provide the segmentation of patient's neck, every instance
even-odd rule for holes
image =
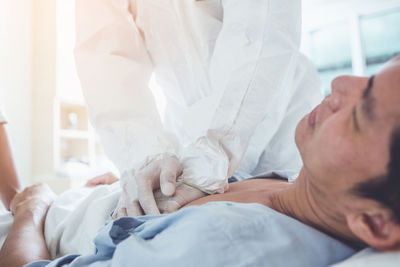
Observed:
[[[309,182],[303,169],[298,178],[294,184],[286,189],[275,192],[270,196],[271,204],[271,208],[305,223],[326,233],[341,239],[349,241],[359,241],[351,232],[347,225],[345,218],[335,207],[336,207],[335,203],[330,203],[324,196],[317,194]]]

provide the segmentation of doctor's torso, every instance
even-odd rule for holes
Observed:
[[[156,78],[164,90],[167,97],[182,105],[190,106],[211,93],[212,89],[209,80],[209,64],[217,37],[222,26],[222,7],[219,0],[196,1],[192,0],[149,0],[132,0],[136,24],[141,31],[148,51],[155,68]]]
[[[171,131],[179,137],[181,143],[188,143],[200,136],[205,134],[205,130],[209,127],[223,89],[219,88],[212,88],[209,73],[209,67],[215,44],[222,26],[222,6],[220,0],[211,0],[201,1],[187,0],[183,1],[179,0],[131,0],[134,10],[135,22],[141,31],[150,57],[154,65],[155,77],[158,84],[162,88],[162,92],[166,100],[166,105],[163,118],[166,130]]]
[[[154,71],[157,82],[162,89],[166,102],[163,119],[164,129],[176,135],[183,145],[193,142],[199,137],[205,135],[210,127],[224,91],[224,82],[220,82],[220,77],[224,77],[224,69],[212,67],[214,57],[221,58],[216,47],[217,42],[220,47],[228,48],[232,46],[232,42],[241,42],[238,47],[242,47],[251,59],[261,51],[257,47],[262,39],[262,31],[255,34],[252,30],[261,22],[251,18],[251,14],[242,14],[241,2],[225,4],[220,0],[204,0],[200,1],[190,0],[131,0],[132,12],[135,23],[141,32],[149,55],[154,66]],[[246,173],[255,168],[260,156],[267,144],[261,140],[271,140],[273,132],[280,127],[279,122],[270,114],[259,126],[250,142],[243,164]],[[224,13],[235,14],[241,12],[241,19],[224,21]],[[297,64],[296,72],[300,73],[307,72],[308,65],[300,60]],[[283,148],[291,151],[296,151],[291,135],[287,139],[291,143]],[[236,55],[224,52],[224,56],[229,58],[228,62],[235,62]],[[251,10],[262,17],[269,15],[261,10],[262,2],[260,2],[260,10]],[[303,90],[301,85],[294,85],[293,92],[287,96],[292,97],[295,91]],[[218,110],[231,117],[229,106]],[[219,36],[222,29],[229,28],[230,35]],[[292,131],[298,118],[294,119],[287,131]],[[242,79],[250,79],[251,74],[245,74],[239,73]],[[298,157],[294,162],[295,167],[300,164]],[[252,9],[257,8],[258,2],[253,2]],[[305,101],[306,97],[305,93],[299,101]],[[298,112],[304,112],[310,107],[306,107]],[[249,36],[258,41],[252,42]],[[319,88],[310,88],[315,92]]]

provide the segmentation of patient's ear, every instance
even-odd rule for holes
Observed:
[[[390,210],[382,208],[372,209],[364,212],[348,214],[346,217],[347,223],[351,231],[360,239],[372,247],[382,251],[389,251],[400,250],[400,224],[394,217]]]

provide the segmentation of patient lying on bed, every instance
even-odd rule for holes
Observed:
[[[350,77],[339,77],[334,81],[332,94],[327,97],[309,114],[301,120],[296,129],[296,142],[304,163],[298,178],[293,184],[278,180],[256,179],[233,183],[227,193],[205,197],[170,215],[148,216],[133,218],[126,217],[115,221],[110,221],[98,232],[95,241],[97,251],[82,256],[70,255],[52,262],[48,261],[37,262],[29,266],[87,266],[95,262],[99,266],[145,265],[182,266],[197,265],[226,266],[327,266],[348,257],[363,243],[383,251],[400,250],[400,104],[400,57],[390,62],[382,72],[372,78]],[[16,266],[37,260],[50,259],[42,229],[51,193],[43,185],[27,189],[15,197],[11,205],[16,219],[0,254],[0,266]],[[110,187],[100,187],[95,201],[83,199],[80,203],[88,206],[77,213],[83,219],[97,206],[108,209],[101,200],[106,194],[118,194]],[[74,224],[75,238],[84,233]],[[32,205],[24,199],[34,199],[40,206]],[[50,209],[48,215],[55,212]]]

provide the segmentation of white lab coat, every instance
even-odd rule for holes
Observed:
[[[134,171],[148,159],[164,152],[173,153],[179,157],[184,168],[181,178],[185,183],[192,185],[208,193],[222,193],[227,187],[227,178],[233,175],[243,178],[269,171],[289,176],[299,170],[301,161],[294,143],[294,130],[298,120],[320,100],[319,81],[314,68],[298,51],[301,32],[301,1],[294,0],[82,0],[77,0],[77,44],[75,52],[78,71],[89,111],[91,122],[98,131],[107,154],[121,171],[122,180],[132,178]],[[148,84],[153,72],[161,86],[166,99],[165,118],[161,119]]]

